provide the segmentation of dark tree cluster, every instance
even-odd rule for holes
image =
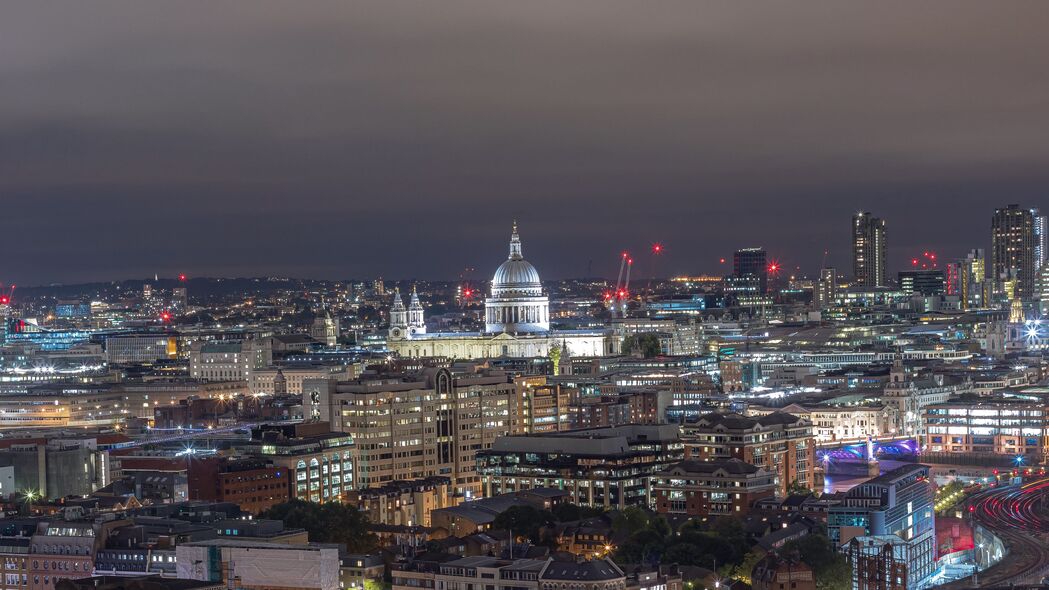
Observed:
[[[368,553],[377,547],[377,538],[368,529],[369,522],[368,517],[354,507],[335,502],[320,504],[294,499],[288,502],[278,505],[262,513],[259,517],[283,521],[286,527],[306,529],[310,542],[340,543],[345,545],[349,553]]]

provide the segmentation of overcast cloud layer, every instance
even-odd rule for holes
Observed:
[[[762,245],[789,267],[813,273],[829,248],[829,263],[848,268],[850,213],[863,208],[888,219],[892,269],[927,247],[953,258],[973,247],[989,247],[991,210],[1009,202],[1045,207],[1049,180],[1049,2],[823,2],[401,1],[275,2],[52,2],[5,2],[0,15],[0,213],[4,235],[0,282],[32,284],[160,275],[455,278],[469,264],[481,279],[504,258],[511,219],[520,219],[525,253],[547,278],[616,273],[618,251],[665,241],[668,253],[654,270],[648,256],[638,256],[635,275],[722,271],[717,259],[739,247]]]

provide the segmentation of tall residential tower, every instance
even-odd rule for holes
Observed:
[[[854,279],[855,285],[869,288],[886,287],[886,225],[884,220],[873,216],[868,212],[859,212],[852,218],[853,238],[853,257]]]
[[[992,247],[991,258],[992,278],[996,286],[1011,280],[1016,280],[1016,295],[1023,300],[1033,296],[1036,264],[1035,217],[1030,209],[1022,208],[1016,204],[1011,204],[1004,208],[996,209],[992,221]]]

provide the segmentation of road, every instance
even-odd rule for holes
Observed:
[[[973,507],[972,514],[975,521],[991,531],[1004,541],[1008,552],[1002,561],[979,574],[979,586],[984,587],[1038,582],[1049,568],[1049,514],[1042,503],[1049,490],[1049,478],[1042,478],[1017,486],[994,488],[974,495],[968,502]]]

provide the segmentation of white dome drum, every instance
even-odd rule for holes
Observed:
[[[543,293],[539,275],[535,268],[523,258],[517,226],[515,221],[513,228],[508,259],[500,265],[493,276],[490,297],[486,299],[486,333],[536,333],[549,331],[549,299]]]

